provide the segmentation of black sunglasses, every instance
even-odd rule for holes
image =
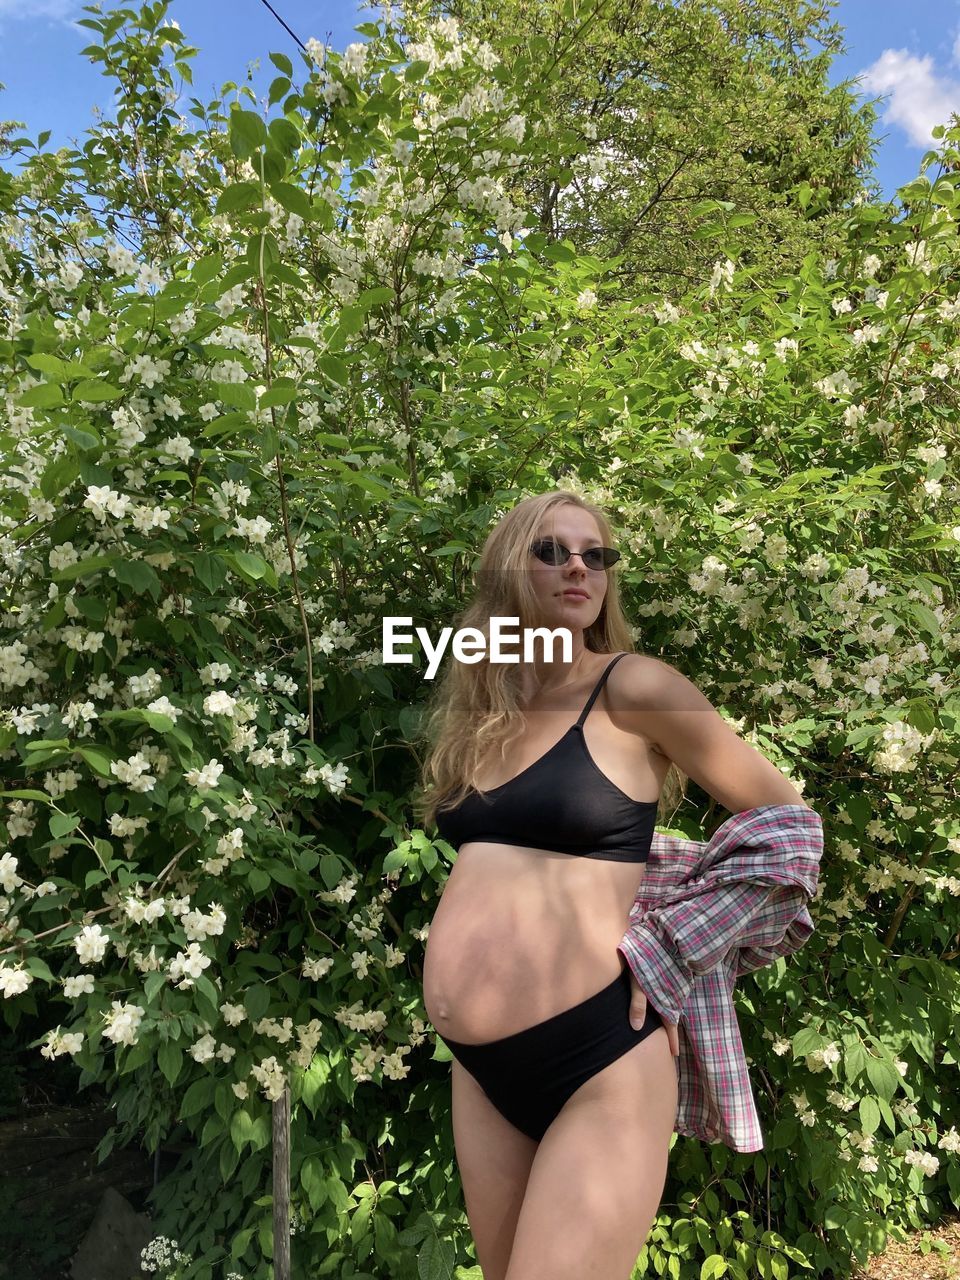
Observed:
[[[556,566],[565,565],[569,560],[572,553],[567,547],[551,538],[537,540],[530,546],[530,551],[545,564]],[[620,551],[610,547],[593,546],[580,553],[583,563],[592,570],[605,570],[613,566],[621,557]]]

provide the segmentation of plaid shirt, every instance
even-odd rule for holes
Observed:
[[[618,947],[650,1003],[666,1018],[679,1025],[677,1133],[727,1145],[741,1153],[762,1149],[763,1138],[733,1001],[736,979],[802,947],[815,928],[805,904],[816,892],[824,833],[819,815],[804,804],[760,806],[733,814],[706,842],[655,832],[642,885],[630,914],[630,925]]]

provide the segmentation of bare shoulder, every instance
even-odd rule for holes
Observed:
[[[643,735],[658,753],[675,763],[692,780],[733,814],[759,805],[804,803],[791,781],[730,724],[693,681],[670,664],[647,655],[631,654],[619,662],[611,675],[611,696],[623,725]]]
[[[659,707],[672,706],[678,709],[696,707],[709,708],[711,704],[695,683],[672,665],[651,655],[630,652],[617,663],[610,676],[611,691],[616,697],[618,708],[628,712],[640,712]]]

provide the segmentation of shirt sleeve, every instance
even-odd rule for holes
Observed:
[[[634,916],[618,947],[651,1004],[671,1022],[678,1023],[696,978],[713,970],[735,949],[749,956],[750,968],[803,944],[813,927],[804,908],[816,884],[816,869],[822,850],[822,822],[808,806],[764,806],[735,816],[724,823],[707,846],[705,874],[688,881],[680,890]]]
[[[741,944],[749,932],[750,920],[760,912],[775,891],[767,885],[729,883],[709,886],[688,896],[685,902],[645,912],[631,924],[618,947],[651,1003],[674,1023],[678,1022],[695,978],[710,971],[721,963],[731,949]]]

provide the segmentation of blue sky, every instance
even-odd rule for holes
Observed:
[[[858,94],[867,99],[882,97],[876,124],[875,173],[884,196],[892,199],[897,187],[916,176],[921,156],[935,145],[929,131],[936,122],[948,124],[951,110],[960,114],[960,0],[839,0],[830,15],[843,26],[848,51],[834,60],[830,75],[832,83],[859,76]],[[78,54],[93,34],[73,22],[84,13],[77,0],[0,0],[0,111],[0,118],[23,121],[31,138],[50,128],[50,147],[81,139],[93,119],[93,106],[109,109],[109,89],[97,67]],[[185,90],[207,100],[228,80],[243,81],[250,65],[259,60],[253,82],[262,92],[276,72],[266,55],[273,50],[291,52],[296,46],[261,0],[172,0],[167,15],[178,22],[189,42],[201,50],[193,62],[194,86]],[[314,37],[340,50],[357,38],[354,26],[377,18],[379,9],[350,0],[330,0],[322,5],[302,0],[269,0],[302,41]],[[104,11],[116,7],[114,0],[103,0]]]

